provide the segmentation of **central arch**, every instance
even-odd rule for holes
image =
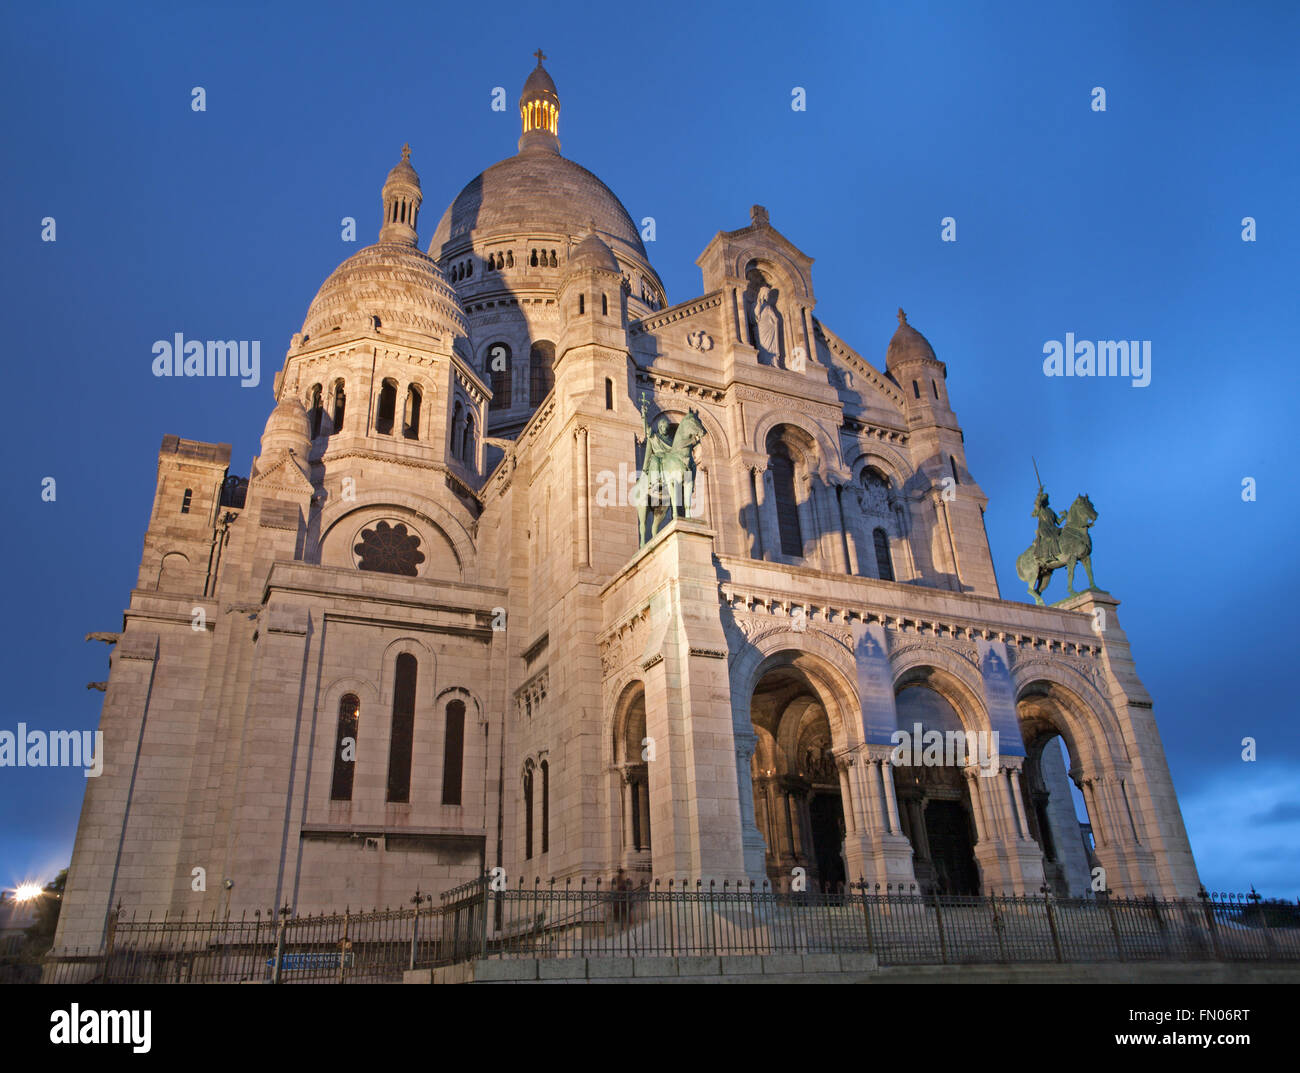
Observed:
[[[798,868],[804,869],[809,890],[835,889],[849,878],[844,855],[845,815],[836,755],[849,745],[833,672],[816,657],[798,650],[782,650],[768,656],[758,667],[749,696],[749,720],[756,739],[750,772],[755,822],[764,844],[764,871],[776,890],[789,888]]]
[[[905,763],[894,763],[892,772],[903,831],[913,846],[913,869],[921,892],[972,896],[981,893],[981,875],[974,851],[979,836],[970,789],[964,773],[972,733],[982,730],[971,706],[973,698],[956,677],[923,664],[900,675],[894,688],[898,730],[905,734],[899,749]]]

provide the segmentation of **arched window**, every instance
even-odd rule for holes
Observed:
[[[335,382],[332,392],[332,433],[342,432],[344,422],[346,406],[345,384],[342,378]]]
[[[580,316],[585,313],[585,295],[580,293],[578,297],[578,312]]]
[[[553,268],[557,267],[557,256],[555,250],[551,250],[549,257],[549,267]]]
[[[781,549],[784,556],[803,557],[803,538],[798,512],[794,462],[785,443],[777,442],[771,448],[771,468]]]
[[[531,760],[526,763],[523,784],[523,791],[525,814],[525,860],[531,859],[533,854],[533,836],[534,832],[533,819],[533,766]]]
[[[540,341],[532,345],[529,360],[530,376],[529,407],[537,407],[550,392],[554,384],[553,366],[555,355],[555,345],[547,341]]]
[[[319,383],[311,388],[311,404],[309,412],[310,434],[313,440],[320,435],[323,415],[322,387]]]
[[[447,705],[443,768],[442,805],[460,805],[462,801],[463,756],[464,746],[465,704],[459,700],[453,700]]]
[[[514,268],[513,252],[507,249],[506,254],[506,267],[510,268]]]
[[[529,263],[530,267],[538,267],[538,251],[532,248]]]
[[[950,466],[955,484],[961,484],[955,461],[955,456],[950,456]]]
[[[502,410],[510,408],[512,383],[511,366],[511,350],[503,343],[493,343],[488,350],[488,369],[493,396],[489,405],[489,410]]]
[[[613,398],[613,381],[609,378],[605,378],[605,408],[612,411],[614,407]]]
[[[876,558],[878,575],[881,580],[894,581],[895,577],[893,569],[888,536],[885,529],[878,527],[873,530],[873,539]]]
[[[450,455],[455,458],[460,458],[463,444],[465,413],[462,403],[458,400],[454,404],[452,424],[450,435]]]
[[[385,379],[382,384],[378,402],[375,429],[378,434],[389,435],[393,432],[396,409],[397,383],[390,379]]]
[[[936,400],[939,398],[936,382],[932,379],[931,381],[932,391]]]
[[[476,433],[475,418],[472,411],[467,411],[466,419],[461,448],[460,459],[472,467],[476,464]]]
[[[387,797],[388,802],[407,803],[410,799],[410,786],[417,677],[417,660],[410,653],[401,653],[396,661],[392,724],[389,759]]]
[[[608,302],[606,294],[602,293],[601,298],[601,309],[602,315],[608,315]]]
[[[918,381],[914,380],[913,379],[912,384],[915,398],[918,399],[921,397],[919,389]]]
[[[419,439],[420,416],[422,400],[422,394],[420,388],[412,383],[408,388],[405,406],[405,414],[403,426],[403,437],[409,439]]]
[[[359,697],[350,693],[343,696],[340,701],[331,790],[331,800],[348,801],[352,800],[359,719]]]
[[[192,500],[192,489],[187,487],[184,491],[180,512],[183,514],[189,514]]]
[[[546,854],[549,850],[549,762],[544,759],[540,764],[542,788],[541,795],[541,853]]]

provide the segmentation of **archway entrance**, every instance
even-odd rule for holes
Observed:
[[[896,700],[899,729],[909,736],[904,740],[906,762],[892,767],[903,831],[912,844],[914,873],[921,892],[977,896],[981,891],[980,872],[973,853],[977,837],[969,789],[965,775],[964,725],[948,700],[919,676],[901,685]]]
[[[1090,894],[1092,869],[1098,866],[1091,841],[1091,824],[1080,816],[1088,816],[1082,794],[1071,785],[1069,773],[1069,748],[1058,729],[1059,713],[1049,687],[1041,686],[1020,699],[1017,706],[1022,736],[1026,749],[1026,760],[1021,775],[1021,788],[1031,835],[1042,850],[1045,879],[1055,893],[1062,896],[1084,897]]]
[[[751,701],[751,718],[758,740],[751,766],[756,823],[765,841],[765,870],[775,889],[788,890],[797,867],[805,871],[808,890],[822,890],[840,885],[848,879],[843,854],[845,823],[839,775],[834,756],[830,718],[817,688],[805,673],[792,663],[774,667],[760,677]]]

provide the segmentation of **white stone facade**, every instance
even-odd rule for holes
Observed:
[[[145,914],[400,905],[502,866],[510,882],[601,876],[730,880],[858,880],[926,889],[1037,892],[1046,880],[1077,895],[1091,878],[1058,761],[1032,767],[1059,732],[1088,809],[1105,882],[1114,893],[1192,897],[1199,883],[1151,710],[1110,595],[1090,591],[1052,608],[1001,599],[983,523],[984,496],[968,468],[941,361],[903,317],[879,368],[816,319],[810,259],[775,230],[757,205],[746,227],[717,234],[700,257],[703,294],[669,306],[633,220],[598,178],[559,155],[559,95],[540,64],[524,88],[521,151],[472,181],[441,218],[427,257],[416,244],[420,183],[406,156],[385,182],[381,241],[348,259],[323,285],[274,382],[276,404],[246,486],[230,474],[230,447],[164,438],[154,508],[103,704],[105,773],[88,784],[56,947],[97,946],[115,904]],[[643,393],[652,415],[697,413],[708,433],[696,453],[697,507],[639,548],[627,477],[638,467]],[[891,765],[887,733],[913,710],[967,732],[1000,731],[996,767],[913,771]],[[341,760],[342,711],[357,708],[352,759]]]

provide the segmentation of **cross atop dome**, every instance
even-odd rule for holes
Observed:
[[[522,129],[519,147],[521,152],[527,149],[539,149],[559,153],[558,131],[559,99],[554,82],[541,63],[547,57],[540,47],[533,55],[537,58],[537,64],[524,83],[519,102]]]

